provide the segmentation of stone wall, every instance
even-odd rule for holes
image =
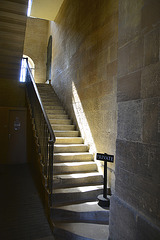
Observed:
[[[25,107],[25,89],[19,85],[19,80],[21,63],[21,59],[23,54],[23,49],[25,32],[26,26],[26,20],[27,6],[28,0],[1,0],[0,3],[0,62],[0,106],[11,107]]]
[[[117,63],[118,20],[118,1],[106,0],[95,1],[91,0],[66,0],[63,4],[59,13],[55,21],[50,23],[49,35],[51,34],[53,38],[52,81],[52,85],[72,118],[77,124],[86,143],[90,145],[90,149],[93,153],[100,152],[106,152],[109,154],[115,154],[116,130],[116,112],[117,108],[116,101]],[[108,184],[112,189],[114,193],[114,164],[108,164]]]
[[[10,124],[10,110],[19,110],[24,109],[25,105],[25,89],[23,85],[19,83],[20,72],[22,55],[23,55],[23,49],[25,32],[26,26],[27,0],[1,0],[0,3],[0,151],[1,155],[0,160],[0,164],[9,163],[14,163],[8,161],[9,149],[10,144],[9,137],[9,133],[11,133]]]
[[[24,45],[24,51],[23,53],[28,56],[32,59],[35,65],[35,74],[34,76],[35,82],[42,82],[42,83],[46,81],[46,71],[47,51],[47,47],[48,41],[47,43],[48,37],[48,21],[46,20],[36,18],[32,18],[28,17],[27,20],[26,31]]]
[[[118,52],[118,71],[117,90],[118,112],[116,152],[116,179],[115,194],[112,198],[111,204],[110,221],[110,240],[122,240],[156,240],[160,239],[160,151],[160,70],[160,11],[160,4],[159,0],[137,0],[133,1],[127,0],[119,0],[119,28],[118,41],[119,45]]]

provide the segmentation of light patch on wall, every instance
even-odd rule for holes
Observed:
[[[74,110],[75,115],[78,122],[78,125],[80,129],[82,136],[84,139],[85,140],[87,139],[90,144],[90,149],[92,153],[95,153],[97,151],[92,135],[89,125],[87,120],[82,106],[81,101],[77,92],[77,90],[75,86],[74,82],[72,82],[72,102]]]
[[[97,151],[91,131],[82,105],[76,88],[74,82],[72,82],[72,103],[74,111],[80,130],[82,137],[84,140],[85,141],[87,140],[86,144],[89,144],[89,150],[94,156]],[[102,173],[101,164],[98,160],[97,162],[98,168],[100,173]]]

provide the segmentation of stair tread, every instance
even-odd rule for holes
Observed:
[[[50,109],[46,108],[48,107],[46,106],[45,107],[47,113],[51,113],[51,111],[56,110],[63,110],[63,107],[59,105],[55,104],[57,105],[53,105],[52,103],[52,106],[48,106]],[[42,101],[43,101],[43,100],[42,99]]]
[[[87,161],[85,162],[73,162],[59,163],[54,163],[54,167],[57,166],[74,166],[87,165],[89,164],[92,165],[90,164],[95,165],[97,164],[93,161]]]
[[[83,152],[87,152],[88,150],[88,146],[83,144],[66,144],[68,145],[64,144],[60,145],[61,144],[55,144],[54,149],[54,151],[59,153],[62,152],[66,152],[64,153],[69,152],[74,152],[72,153],[76,152],[80,152],[78,153]]]
[[[69,126],[67,125],[72,126],[76,126],[72,124],[56,124],[54,123],[50,125],[55,126]]]
[[[71,120],[69,119],[51,119],[51,122],[54,122],[50,124],[59,124],[66,125],[71,124]]]
[[[65,119],[69,119],[67,114],[54,114],[54,116],[52,115],[50,116],[48,115],[49,120],[53,121],[52,120],[62,119],[60,120]]]
[[[55,207],[53,208],[65,210],[67,211],[82,212],[100,211],[105,211],[107,215],[109,212],[109,210],[105,210],[99,206],[97,201],[93,201],[95,202],[88,202],[76,204],[66,205],[58,207]]]
[[[81,137],[56,137],[56,142],[54,143],[59,145],[60,144],[64,145],[65,144],[84,144],[83,138]]]
[[[82,192],[86,192],[95,191],[103,188],[103,185],[95,185],[93,186],[82,186],[78,187],[66,188],[54,189],[53,192],[54,194],[59,193],[63,193],[61,194],[68,193],[73,193]]]
[[[80,147],[85,146],[83,147],[88,147],[88,145],[81,143],[83,144],[73,144],[75,143],[71,144],[56,144],[56,142],[54,146],[57,147]]]
[[[68,153],[54,153],[54,161],[59,162],[72,162],[77,161],[75,162],[84,161],[93,161],[93,155],[91,153],[87,152],[78,152],[72,153],[74,152],[70,153],[72,152]]]
[[[103,176],[98,172],[90,172],[88,173],[80,173],[66,174],[60,175],[62,174],[55,175],[56,178],[67,179],[74,178],[72,179],[79,178],[83,178],[91,176]]]
[[[64,188],[86,186],[98,185],[103,183],[103,177],[99,172],[95,171],[90,171],[92,172],[82,172],[74,173],[76,172],[68,173],[64,173],[62,176],[62,173],[56,174],[54,175],[53,180],[53,184],[55,189]]]
[[[57,114],[56,117],[60,116],[61,117],[65,117],[63,116],[67,117],[66,116],[68,117],[68,115],[64,113],[65,114]],[[50,119],[53,120],[59,120],[57,119],[63,120],[60,118],[52,118],[50,115]]]
[[[87,201],[84,203],[73,203],[69,205],[57,206],[51,208],[52,216],[52,218],[55,224],[62,223],[85,223],[104,224],[108,225],[109,223],[109,209],[106,209],[102,208],[98,205],[98,201],[94,200],[96,201],[87,202]]]
[[[77,130],[55,130],[55,132],[80,132]]]
[[[51,125],[54,130],[59,130],[57,131],[62,130],[63,130],[66,131],[64,130],[69,131],[74,131],[75,129],[75,125],[67,124],[51,124]]]
[[[83,155],[93,155],[91,153],[87,152],[78,152],[74,153],[54,153],[54,156],[73,156],[76,155],[74,156]]]
[[[67,137],[63,136],[65,137],[56,137],[56,143],[54,144],[69,144],[73,142],[73,144],[83,144],[83,138],[81,137],[69,137],[65,136]],[[74,143],[75,140],[76,143]]]
[[[58,137],[55,139],[61,139],[59,140],[64,139],[84,139],[81,137]]]
[[[66,237],[60,239],[67,239],[67,240],[71,239],[80,240],[80,239],[87,240],[101,240],[108,239],[109,233],[109,227],[108,225],[89,223],[58,223],[60,224],[56,224],[54,232],[56,233],[57,232],[57,228],[60,229],[60,233],[59,233],[61,237]],[[75,235],[73,239],[71,236],[72,234]],[[77,237],[80,236],[81,238]]]

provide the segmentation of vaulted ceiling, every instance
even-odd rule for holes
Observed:
[[[64,0],[32,0],[32,5],[31,12],[30,16],[33,17],[45,19],[52,21],[54,21],[57,14]]]

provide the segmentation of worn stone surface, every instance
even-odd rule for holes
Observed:
[[[138,239],[147,240],[151,240],[153,239],[158,240],[160,237],[160,228],[151,222],[143,215],[130,205],[125,203],[126,202],[122,200],[115,195],[111,198],[110,219],[110,223],[109,227],[110,233],[109,240],[117,240],[121,239],[128,240],[140,240]],[[114,231],[113,233],[113,229],[117,229]]]
[[[141,71],[137,71],[137,72],[132,73],[123,77],[119,78],[117,82],[117,100],[118,102],[122,101],[135,100],[140,98],[141,92]]]
[[[139,216],[137,220],[137,233],[136,238],[137,240],[139,239],[144,240],[148,239],[146,240],[159,240],[160,238],[160,228],[156,227],[155,225],[151,225],[151,222],[148,221],[142,217]]]
[[[153,29],[153,28],[159,21],[159,14],[160,4],[159,0],[146,0],[148,1],[144,1],[144,3],[141,13],[141,28],[142,30],[147,32]]]
[[[135,141],[141,141],[142,137],[142,102],[139,100],[135,101],[129,101],[118,103],[118,117],[117,128],[118,126],[117,138],[120,139]]]
[[[154,145],[148,144],[139,144],[138,147],[138,158],[137,169],[137,173],[143,177],[147,177],[147,178],[151,177],[154,182],[158,184],[160,183],[159,171],[160,167],[159,156],[160,152],[159,145],[153,144]],[[152,194],[154,194],[153,192]],[[158,188],[158,185],[157,186]]]
[[[144,36],[144,64],[147,65],[155,63],[159,61],[159,28],[157,28],[155,29]]]
[[[144,98],[158,97],[160,92],[160,62],[152,64],[151,64],[142,69],[141,78],[141,97]]]
[[[119,47],[123,46],[123,45],[132,40],[137,36],[137,33],[140,33],[141,29],[141,10],[143,6],[143,0],[135,0],[134,3],[134,5],[131,1],[125,0],[121,1],[120,0],[119,9],[119,42]]]
[[[117,240],[121,239],[126,240],[135,240],[136,238],[136,213],[131,211],[130,210],[125,204],[125,202],[121,201],[121,200],[114,196],[111,197],[110,216],[110,220],[109,229],[110,231],[109,240],[113,240],[111,239]],[[111,230],[116,229],[114,232]]]
[[[116,145],[117,165],[116,163],[117,168],[120,167],[129,171],[133,173],[135,173],[137,170],[137,164],[136,160],[138,159],[138,143],[136,142],[131,142],[122,140],[118,140],[116,141]],[[129,148],[129,152],[128,150]]]
[[[158,107],[159,99],[157,98],[152,98],[148,99],[145,99],[143,102],[143,142],[150,143],[156,143],[160,142],[160,133],[158,133],[158,121],[159,105]]]
[[[146,145],[138,143],[133,143],[121,141],[117,140],[117,152],[116,175],[116,192],[120,198],[133,206],[137,211],[141,211],[149,217],[159,225],[160,219],[160,210],[158,206],[160,199],[159,195],[160,187],[160,183],[159,185],[160,179],[159,174],[160,168],[159,157],[160,151],[158,146],[147,144]],[[127,154],[128,149],[129,153]]]
[[[121,59],[122,60],[118,61],[118,77],[125,76],[125,75],[136,71],[143,67],[143,47],[144,43],[143,38],[139,37],[130,42],[126,45],[120,48],[119,47],[118,53],[119,59]]]

